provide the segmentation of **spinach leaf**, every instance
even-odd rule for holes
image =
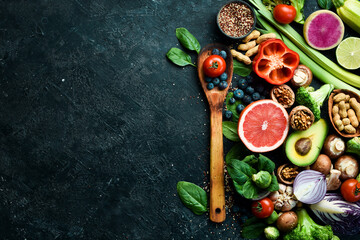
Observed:
[[[259,167],[257,166],[258,162],[258,158],[254,155],[249,155],[245,157],[242,161],[248,164],[253,167]]]
[[[207,212],[207,204],[208,204],[206,192],[201,188],[198,186],[192,183],[183,181],[179,181],[177,184],[177,191],[180,198],[184,205],[195,213],[195,214],[200,215],[206,212]]]
[[[177,28],[176,31],[176,36],[182,45],[186,48],[190,50],[194,50],[199,54],[201,47],[197,39],[185,28]]]
[[[227,163],[227,169],[229,174],[233,180],[234,181],[241,185],[245,183],[252,175],[256,173],[256,170],[251,167],[247,164],[239,160],[235,159],[230,159]]]
[[[237,124],[239,117],[239,115],[237,111],[236,110],[237,105],[243,103],[239,100],[235,100],[237,101],[233,104],[230,104],[230,99],[233,98],[234,95],[233,92],[229,92],[226,97],[226,106],[227,110],[231,111],[233,113],[232,117],[232,121],[236,122]]]
[[[226,163],[231,159],[242,159],[247,155],[252,153],[245,147],[245,145],[241,142],[237,142],[239,143],[234,144],[232,148],[230,149],[225,158]]]
[[[267,191],[273,192],[279,190],[279,186],[276,175],[274,174],[272,174],[272,178],[271,181],[270,186],[265,189]]]
[[[235,59],[233,59],[233,73],[241,76],[244,77],[248,76],[252,71],[252,65],[247,65]]]
[[[318,4],[321,8],[326,9],[331,9],[333,6],[332,0],[318,0]]]
[[[168,51],[167,55],[168,59],[172,61],[174,63],[179,66],[183,66],[190,65],[196,67],[191,61],[191,57],[186,53],[180,49],[176,48],[172,48]]]
[[[235,122],[227,121],[223,121],[222,125],[223,129],[223,135],[228,139],[232,141],[236,142],[240,141],[240,139],[237,132],[237,125],[239,125]]]
[[[263,155],[259,154],[258,161],[258,169],[259,171],[263,170],[269,172],[270,174],[274,171],[275,167],[275,163],[270,160],[270,159]]]
[[[250,177],[245,183],[243,186],[243,196],[248,199],[252,199],[258,196],[259,192],[259,189],[252,180]]]
[[[253,239],[258,238],[263,234],[264,230],[267,226],[261,219],[254,217],[250,217],[252,218],[247,219],[242,229],[242,237],[246,239]]]
[[[236,181],[233,181],[233,182],[236,192],[242,196],[243,196],[243,185],[238,184]]]

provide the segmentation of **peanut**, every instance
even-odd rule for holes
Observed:
[[[342,101],[345,101],[346,98],[344,93],[340,93],[336,94],[333,98],[333,101],[336,103],[338,103]]]
[[[341,118],[345,118],[347,117],[347,113],[345,105],[345,101],[343,100],[339,102],[339,114]]]
[[[245,44],[240,44],[237,49],[241,51],[246,51],[256,46],[256,42],[257,41],[253,40],[249,42],[248,42]]]
[[[343,118],[342,121],[343,125],[345,126],[350,124],[351,123],[349,118]]]
[[[252,56],[258,53],[259,45],[256,46],[248,50],[245,54],[245,56],[251,57]]]
[[[344,128],[345,132],[348,133],[356,133],[356,129],[350,124],[348,126],[347,124]]]
[[[352,109],[348,109],[350,110],[347,110],[348,117],[352,126],[355,128],[357,128],[359,126],[359,122],[357,118],[354,110]]]
[[[339,114],[335,114],[337,115],[333,116],[333,122],[336,122],[337,120],[341,120],[341,118]]]
[[[340,119],[334,122],[334,123],[339,131],[340,131],[344,130],[344,126],[341,120]]]
[[[243,42],[246,43],[253,39],[257,39],[260,35],[261,33],[257,30],[252,31],[248,36],[246,36],[243,40]]]
[[[350,98],[350,95],[346,94],[345,97],[345,102],[348,102]]]
[[[333,117],[339,113],[339,108],[338,104],[334,104],[336,105],[333,105],[332,112]]]
[[[349,110],[350,109],[350,105],[347,101],[345,104],[346,111],[347,110]]]
[[[231,53],[233,57],[237,59],[238,61],[243,62],[247,65],[250,65],[251,63],[251,59],[247,56],[246,56],[243,54],[233,49],[231,49]]]
[[[355,112],[358,120],[360,123],[360,102],[359,104],[355,98],[350,98],[349,102],[351,107]]]
[[[261,36],[257,38],[256,43],[259,44],[269,39],[271,39],[276,38],[276,34],[274,33],[269,33],[267,34],[261,35]]]

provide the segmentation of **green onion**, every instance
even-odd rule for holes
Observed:
[[[297,46],[300,49],[320,66],[328,71],[336,77],[349,84],[356,87],[360,87],[360,76],[347,71],[342,68],[319,52],[313,49],[309,46],[307,44],[301,35],[289,25],[284,25],[277,23],[270,12],[266,8],[263,4],[261,0],[249,0],[257,9],[258,7],[258,12],[268,21]]]

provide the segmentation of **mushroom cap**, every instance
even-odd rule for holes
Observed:
[[[335,163],[334,168],[340,171],[341,171],[340,179],[343,181],[344,181],[351,178],[356,178],[359,172],[359,165],[357,161],[353,156],[348,155],[344,155],[340,157],[339,157]]]

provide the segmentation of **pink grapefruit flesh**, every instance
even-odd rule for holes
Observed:
[[[289,128],[289,119],[288,114],[283,106],[272,100],[260,100],[248,105],[242,112],[238,124],[238,135],[248,149],[254,152],[267,152],[275,149],[282,145],[287,135]]]

